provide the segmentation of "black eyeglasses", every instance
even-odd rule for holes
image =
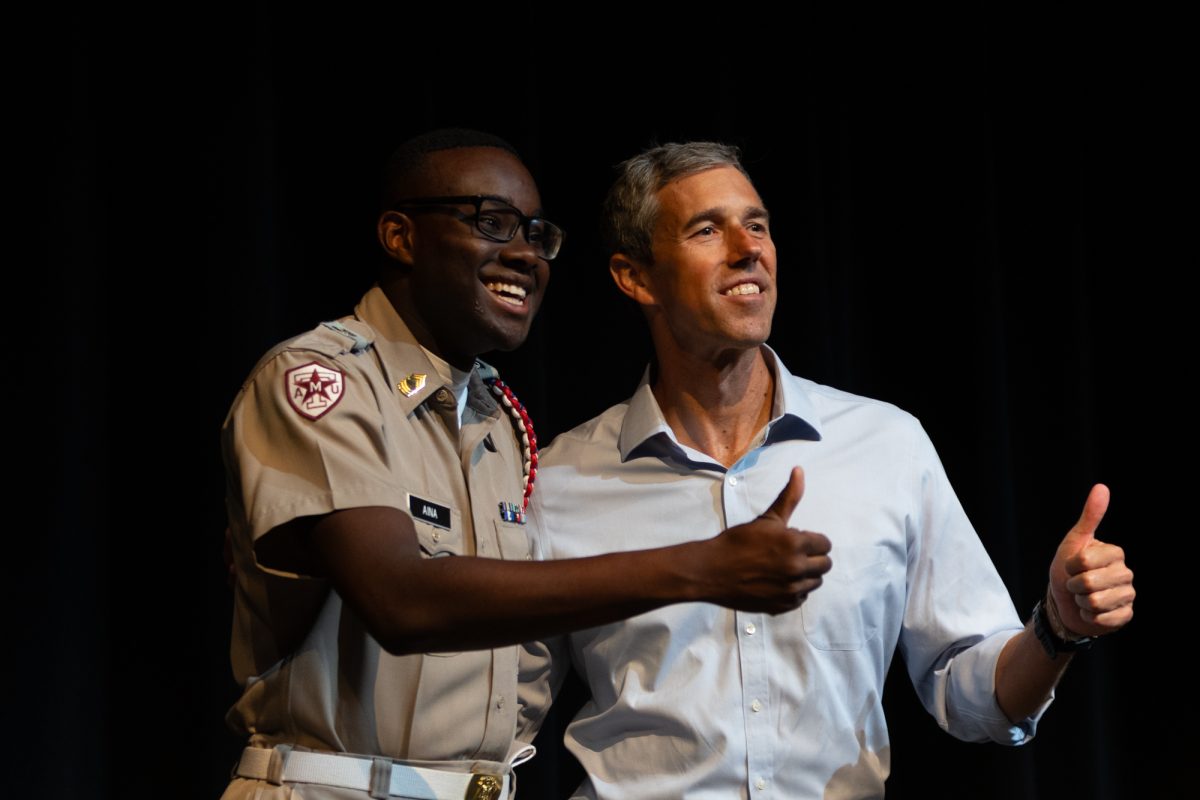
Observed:
[[[482,195],[405,198],[394,203],[393,208],[428,209],[449,204],[472,204],[476,210],[473,216],[460,215],[460,219],[472,222],[479,234],[490,240],[498,242],[510,242],[519,230],[524,229],[525,240],[532,246],[539,257],[549,261],[557,256],[565,237],[565,232],[558,226],[539,217],[529,217],[499,198]]]

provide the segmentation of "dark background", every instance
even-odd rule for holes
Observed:
[[[1138,619],[1075,661],[1035,742],[1018,750],[958,743],[936,729],[899,673],[885,698],[894,741],[889,797],[1177,797],[1197,746],[1189,678],[1191,550],[1191,411],[1181,384],[1193,365],[1188,269],[1196,267],[1189,134],[1181,128],[1195,97],[1169,36],[1177,21],[1065,12],[963,9],[952,14],[785,22],[762,7],[624,14],[596,7],[569,24],[563,7],[394,9],[387,15],[246,5],[239,10],[57,11],[11,24],[17,58],[6,91],[15,200],[8,250],[14,339],[7,366],[18,478],[8,539],[7,748],[19,778],[41,797],[218,797],[240,745],[221,720],[237,693],[227,661],[231,605],[221,559],[223,481],[216,432],[241,379],[271,343],[347,312],[373,278],[375,187],[380,165],[398,141],[433,126],[466,125],[503,134],[527,156],[550,216],[570,232],[541,315],[523,349],[491,358],[529,407],[543,442],[630,394],[650,351],[640,318],[612,289],[596,234],[597,209],[615,163],[653,142],[711,137],[738,144],[773,217],[782,293],[771,342],[794,373],[896,403],[922,419],[1022,614],[1039,598],[1052,552],[1096,480],[1114,489],[1102,535],[1123,544],[1138,576]],[[523,797],[549,797],[574,778],[545,741],[539,770],[522,777]]]

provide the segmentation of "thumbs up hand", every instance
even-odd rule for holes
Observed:
[[[795,468],[778,497],[766,511],[753,521],[730,528],[702,544],[709,558],[704,559],[709,575],[697,583],[706,587],[699,598],[735,609],[776,614],[797,608],[822,582],[822,576],[833,565],[829,555],[831,543],[823,534],[789,528],[788,523],[804,494],[804,476],[802,468]]]
[[[1050,593],[1054,607],[1048,609],[1050,624],[1061,638],[1067,639],[1108,634],[1118,630],[1132,619],[1134,598],[1133,573],[1126,565],[1123,548],[1096,539],[1096,531],[1107,509],[1110,495],[1107,486],[1098,483],[1090,491],[1078,522],[1070,529],[1058,547],[1050,569]]]

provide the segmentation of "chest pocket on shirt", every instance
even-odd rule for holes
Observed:
[[[463,554],[463,532],[461,516],[458,510],[450,507],[450,526],[448,530],[425,521],[418,516],[409,513],[413,520],[419,545],[422,552],[426,557],[439,557]]]
[[[529,537],[523,525],[494,520],[496,532],[502,559],[507,560],[532,560],[531,550]]]
[[[419,546],[424,557],[429,558],[456,556],[463,555],[463,529],[460,512],[450,507],[450,516],[451,526],[448,530],[425,521],[410,512],[410,516],[413,520]],[[463,654],[456,651],[425,653],[425,657],[441,658],[453,658]]]
[[[834,565],[825,575],[822,585],[808,596],[800,608],[805,638],[817,649],[836,651],[858,650],[878,635],[887,573],[886,550],[880,546],[838,546],[836,542],[830,555]]]

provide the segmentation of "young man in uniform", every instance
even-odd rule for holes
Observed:
[[[234,403],[223,429],[236,586],[232,659],[244,692],[228,718],[249,739],[226,798],[490,798],[508,795],[511,765],[532,751],[517,729],[517,641],[610,621],[678,601],[703,600],[773,612],[795,607],[828,566],[820,546],[782,524],[800,494],[792,483],[759,520],[683,547],[554,563],[532,562],[524,529],[525,502],[536,479],[536,440],[520,404],[478,354],[517,347],[528,333],[564,234],[544,218],[535,182],[509,145],[494,137],[469,131],[440,131],[407,142],[389,162],[378,236],[389,261],[352,315],[276,346],[254,369]]]
[[[704,530],[752,520],[777,485],[802,466],[807,486],[790,524],[829,535],[805,534],[822,553],[832,540],[832,568],[799,609],[775,616],[695,604],[674,605],[552,641],[554,675],[537,645],[523,666],[528,705],[541,706],[572,657],[593,695],[568,730],[567,744],[588,773],[579,798],[881,798],[889,768],[888,733],[881,702],[885,675],[898,646],[921,700],[942,727],[960,738],[1018,744],[1029,739],[1062,671],[1085,638],[1115,631],[1131,619],[1134,591],[1121,549],[1093,538],[1109,497],[1105,486],[1093,487],[1080,519],[1058,546],[1045,599],[1024,626],[951,488],[928,438],[915,418],[888,404],[852,395],[791,375],[766,343],[776,303],[776,253],[767,212],[732,148],[710,142],[657,147],[625,163],[604,207],[613,277],[620,290],[640,305],[648,321],[657,360],[631,399],[557,439],[546,452],[531,515],[544,557],[562,558],[692,541]]]

